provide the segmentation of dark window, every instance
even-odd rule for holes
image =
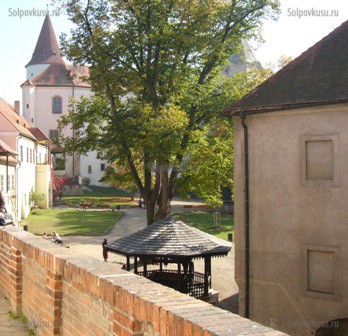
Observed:
[[[23,146],[20,146],[20,161],[23,161],[24,157],[23,159]]]
[[[90,164],[88,167],[88,173],[91,174],[92,172],[92,168]]]
[[[26,104],[26,107],[29,108],[29,104]]]
[[[53,142],[57,141],[59,137],[58,130],[49,130],[49,137]]]
[[[101,163],[101,171],[105,171],[105,163]]]
[[[53,166],[54,170],[65,170],[65,158],[64,154],[60,153],[54,153],[53,156]]]
[[[52,113],[57,114],[61,114],[62,112],[62,97],[56,96],[52,98]]]
[[[25,161],[29,162],[29,148],[26,149],[26,153],[27,159],[26,157],[27,160]]]

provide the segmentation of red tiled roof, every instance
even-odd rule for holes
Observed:
[[[31,60],[26,66],[27,67],[31,65],[38,64],[64,64],[64,61],[61,56],[58,43],[56,37],[49,15],[46,15],[39,37]]]
[[[76,66],[61,64],[52,64],[30,82],[37,86],[77,86],[90,87],[90,84],[84,80],[84,77],[88,77],[89,74],[88,67],[84,66]]]
[[[40,129],[36,127],[28,127],[29,131],[34,135],[37,140],[42,141],[51,141],[44,132]]]
[[[35,138],[28,128],[32,126],[26,121],[26,120],[21,117],[14,111],[13,107],[6,102],[2,99],[0,99],[0,113],[6,118],[10,121],[13,126],[18,131],[22,134],[30,138],[35,139]]]
[[[3,141],[0,138],[0,156],[7,155],[5,156],[10,155],[17,155],[17,153],[9,146]]]
[[[302,54],[260,85],[254,90],[232,105],[225,109],[229,114],[236,115],[243,110],[246,113],[258,113],[300,107],[348,102],[348,20],[332,32]]]

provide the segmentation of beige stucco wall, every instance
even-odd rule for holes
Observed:
[[[275,112],[245,117],[249,133],[250,223],[250,289],[250,318],[261,323],[281,330],[293,335],[310,335],[324,322],[341,318],[348,318],[348,172],[348,103],[335,105]],[[235,150],[235,230],[236,252],[236,279],[240,289],[241,314],[243,315],[244,289],[245,284],[244,271],[244,183],[243,132],[239,118],[234,117]],[[303,140],[313,137],[333,137],[335,141],[334,165],[337,169],[336,184],[327,185],[320,183],[309,185],[301,182],[301,171],[306,173],[306,163],[303,154]],[[326,260],[311,261],[312,281],[334,282],[333,295],[308,290],[308,270],[307,249],[314,249],[321,259],[321,251],[334,256],[332,267],[322,268]]]

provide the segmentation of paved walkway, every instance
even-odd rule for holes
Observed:
[[[101,236],[63,236],[64,246],[68,246],[77,254],[83,254],[98,259],[103,260],[101,245],[105,237],[110,242],[118,238],[128,235],[146,227],[146,210],[137,208],[122,209],[125,214],[115,225],[111,231],[107,235]],[[219,291],[219,301],[218,306],[234,313],[238,313],[238,287],[234,279],[235,259],[234,261],[235,252],[233,243],[231,252],[226,257],[212,258],[212,279],[213,289]],[[172,206],[172,213],[179,213],[195,209],[187,208],[187,206],[198,206],[199,203],[179,201],[173,201]],[[117,264],[124,265],[126,261],[124,256],[114,254],[109,252],[109,261]],[[199,272],[204,272],[204,261],[200,259],[195,261],[195,270]]]
[[[22,324],[20,319],[14,319],[9,316],[9,312],[11,309],[8,301],[2,296],[0,296],[0,335],[3,336],[28,336],[28,330],[24,328]]]

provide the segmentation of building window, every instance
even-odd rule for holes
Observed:
[[[4,187],[4,175],[0,175],[0,188],[1,192],[5,192]]]
[[[29,108],[29,104],[26,104],[26,107]]]
[[[334,134],[335,135],[309,135],[301,136],[301,185],[311,187],[339,187],[339,136]]]
[[[302,290],[304,296],[333,301],[341,301],[341,262],[340,251],[338,248],[321,246],[315,246],[303,245],[303,272]]]
[[[12,189],[11,187],[12,192],[15,192],[15,175],[13,175],[11,176],[12,182]]]
[[[101,163],[101,171],[105,171],[105,163]]]
[[[39,162],[41,165],[42,162],[41,153],[39,153]]]
[[[88,173],[91,174],[92,172],[92,168],[90,164],[88,167]]]
[[[23,157],[23,146],[20,146],[20,160],[22,163],[24,158]]]
[[[61,114],[62,112],[62,97],[58,96],[54,96],[53,98],[52,96],[52,113],[57,114]]]
[[[49,130],[49,137],[53,142],[57,142],[59,138],[59,135],[58,130]]]
[[[65,155],[61,153],[54,153],[53,156],[53,166],[54,170],[65,170]]]
[[[27,148],[26,151],[26,160],[29,164],[29,148]]]
[[[33,151],[34,150],[30,149],[30,163],[33,163]]]

